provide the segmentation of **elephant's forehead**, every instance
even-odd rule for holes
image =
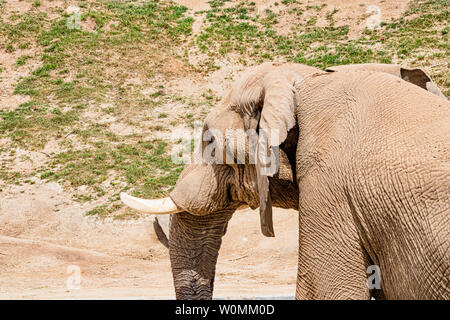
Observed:
[[[278,65],[270,64],[266,64],[253,68],[252,68],[247,71],[236,81],[231,90],[230,95],[230,106],[240,106],[241,108],[247,106],[254,105],[260,100],[263,93],[263,85],[264,77],[270,72],[278,68]]]
[[[223,101],[222,104],[214,108],[210,114],[210,118],[215,118],[219,115],[232,110],[246,114],[251,114],[254,112],[254,108],[259,102],[264,94],[264,79],[269,74],[275,75],[283,73],[293,80],[310,76],[311,75],[322,71],[314,67],[300,64],[284,63],[266,63],[256,67],[250,68],[241,75],[234,83],[229,93]]]
[[[216,120],[216,118],[224,113],[229,111],[230,109],[229,94],[221,103],[213,108],[208,114],[205,119],[205,122],[210,122],[214,120]]]

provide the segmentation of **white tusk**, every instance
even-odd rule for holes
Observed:
[[[178,208],[172,200],[168,197],[161,199],[153,199],[155,200],[137,198],[122,192],[120,195],[121,201],[126,205],[135,210],[151,214],[170,214],[180,212],[184,210]]]

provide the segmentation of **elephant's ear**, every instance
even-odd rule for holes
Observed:
[[[424,89],[427,89],[426,84],[427,82],[431,82],[431,79],[423,70],[419,69],[410,69],[402,67],[400,69],[401,78],[404,80],[419,86]]]
[[[400,74],[402,79],[409,82],[414,84],[426,90],[447,100],[446,96],[442,94],[442,93],[437,86],[431,79],[423,70],[418,68],[412,69],[401,67],[400,70]]]
[[[272,216],[272,204],[269,189],[269,176],[273,176],[278,170],[279,162],[279,147],[286,139],[289,131],[294,127],[296,122],[294,108],[299,99],[296,89],[296,84],[303,80],[299,75],[293,72],[281,72],[278,70],[273,70],[265,75],[263,82],[263,93],[264,99],[259,124],[259,137],[256,160],[256,169],[258,189],[260,201],[260,214],[261,228],[264,235],[270,237],[274,236]]]

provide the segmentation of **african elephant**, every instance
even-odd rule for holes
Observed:
[[[399,65],[393,64],[365,63],[367,64],[343,65],[330,67],[324,70],[330,72],[334,72],[338,71],[342,72],[349,71],[375,71],[388,73],[412,83],[445,99],[448,100],[446,96],[442,94],[438,87],[422,69],[416,68],[411,68]],[[163,215],[155,218],[154,225],[154,230],[162,244],[168,247],[169,231],[169,216]]]
[[[152,213],[171,213],[169,247],[177,299],[212,299],[215,268],[221,241],[233,212],[243,206],[260,207],[262,233],[268,236],[274,236],[271,220],[272,206],[299,209],[299,248],[296,299],[366,299],[372,296],[390,299],[450,299],[449,280],[449,179],[450,171],[448,151],[450,134],[448,101],[388,73],[358,70],[326,72],[302,65],[269,63],[250,69],[233,87],[224,101],[207,116],[203,129],[205,133],[213,129],[222,134],[205,139],[202,149],[215,144],[219,155],[228,144],[226,129],[253,129],[261,136],[268,135],[258,143],[256,163],[248,163],[251,154],[248,143],[239,144],[232,151],[234,158],[240,151],[245,154],[245,162],[240,164],[196,164],[186,166],[169,198],[154,200],[146,200],[120,194],[124,203],[137,210]],[[381,278],[381,290],[370,291],[367,285],[367,267],[377,265]],[[270,158],[278,170],[269,174],[261,174],[266,164],[259,157],[262,149],[278,155]]]

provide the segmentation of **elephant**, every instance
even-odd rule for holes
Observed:
[[[245,162],[230,163],[206,162],[186,165],[169,197],[155,200],[141,199],[122,193],[121,200],[133,209],[153,214],[170,214],[169,252],[177,299],[212,299],[215,268],[222,239],[233,213],[243,207],[259,208],[262,234],[273,237],[272,206],[299,210],[298,268],[296,290],[296,299],[368,299],[372,297],[387,299],[449,299],[449,211],[450,171],[449,158],[450,114],[449,103],[436,92],[428,92],[411,78],[405,80],[393,74],[365,69],[324,71],[304,65],[287,63],[266,63],[249,69],[234,85],[222,103],[214,108],[204,121],[202,151],[214,144],[215,157],[229,155],[227,129],[254,130],[257,134],[256,162],[249,161],[252,155],[249,142],[233,145],[231,153],[235,161],[239,152],[243,153]],[[372,266],[377,268],[381,288],[368,287],[367,272]],[[262,149],[270,155],[268,162],[261,159]],[[264,170],[274,165],[276,171]],[[222,134],[205,135],[211,131]]]
[[[324,70],[327,72],[335,72],[339,71],[343,72],[348,71],[375,71],[388,73],[403,79],[404,80],[412,83],[422,88],[447,100],[447,97],[441,92],[439,88],[423,70],[419,68],[411,68],[399,65],[393,64],[369,63],[364,64],[342,65],[330,67]],[[168,248],[169,230],[169,216],[165,215],[160,216],[156,216],[154,222],[154,231],[161,243]]]

